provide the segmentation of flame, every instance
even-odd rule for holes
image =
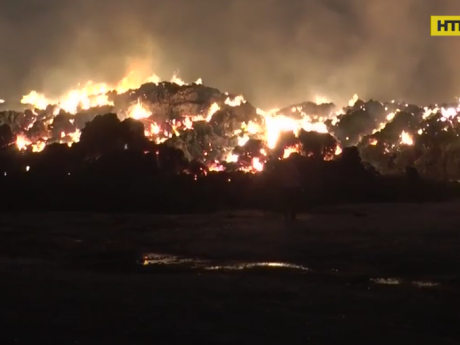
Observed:
[[[327,98],[320,96],[315,96],[315,103],[318,104],[323,104],[332,103]]]
[[[245,103],[246,103],[246,101],[242,95],[238,96],[237,96],[233,99],[227,98],[224,103],[232,107],[236,107],[241,105]]]
[[[16,141],[16,145],[19,150],[25,150],[27,147],[28,146],[32,144],[32,143],[26,136],[19,134],[21,135],[17,135]]]
[[[293,146],[295,147],[288,147],[284,149],[283,158],[285,159],[287,158],[293,153],[299,152],[299,147],[297,146]]]
[[[40,140],[33,144],[32,145],[32,151],[35,152],[39,152],[43,151],[46,146],[46,141],[45,141]]]
[[[264,163],[260,160],[261,159],[256,157],[252,159],[251,164],[250,166],[240,168],[241,171],[253,173],[259,172],[263,171],[264,167]]]
[[[138,120],[150,117],[153,114],[140,103],[139,99],[138,102],[130,107],[127,112],[128,112],[128,117]]]
[[[282,132],[292,132],[297,135],[300,131],[302,129],[306,131],[312,131],[322,133],[328,133],[327,127],[324,123],[320,122],[312,122],[311,118],[307,116],[304,117],[300,120],[293,119],[288,117],[284,115],[272,115],[274,111],[264,112],[259,110],[258,113],[265,118],[265,138],[267,142],[267,146],[271,149],[275,148],[278,142],[280,136]]]
[[[411,135],[408,133],[404,131],[403,130],[400,136],[401,140],[401,144],[404,145],[412,146],[414,143],[414,141]]]
[[[120,94],[134,88],[138,88],[140,84],[149,82],[158,84],[161,80],[157,75],[153,75],[146,78],[139,83],[139,75],[131,71],[115,85],[109,85],[105,83],[96,83],[89,81],[83,85],[79,85],[75,88],[56,98],[51,99],[36,91],[32,91],[28,94],[22,97],[21,102],[23,104],[31,105],[35,109],[45,110],[50,105],[56,105],[58,109],[61,109],[69,113],[74,114],[80,110],[85,110],[94,107],[108,105],[113,105],[106,95],[108,91],[115,91]],[[186,84],[177,75],[173,75],[171,82],[181,85]]]
[[[247,135],[243,135],[245,136],[238,138],[238,146],[244,146],[250,139],[251,138]]]
[[[354,94],[352,98],[349,100],[348,105],[351,107],[353,107],[355,103],[359,100],[359,98],[357,94]]]
[[[263,170],[264,166],[264,165],[260,160],[259,158],[253,158],[252,163],[252,165],[253,169],[254,169],[259,172]]]
[[[338,145],[337,145],[334,153],[335,155],[339,155],[343,152],[342,148]]]
[[[216,112],[220,110],[220,106],[216,103],[213,103],[210,107],[207,113],[206,119],[204,119],[208,122],[210,121],[212,117]]]
[[[389,113],[386,117],[387,122],[388,121],[392,121],[396,113],[397,112],[393,112]],[[398,109],[397,111],[399,111]]]

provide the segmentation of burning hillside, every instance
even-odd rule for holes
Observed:
[[[436,105],[423,107],[393,101],[384,103],[372,100],[364,102],[355,95],[346,107],[340,107],[328,102],[305,102],[279,109],[264,111],[253,106],[240,95],[230,94],[202,85],[201,79],[188,85],[175,76],[170,82],[162,82],[155,76],[149,78],[141,85],[132,82],[129,75],[116,86],[89,83],[54,99],[33,91],[21,99],[26,109],[22,111],[0,111],[0,140],[2,163],[5,174],[25,168],[32,169],[42,151],[63,151],[69,146],[68,159],[55,163],[71,174],[82,162],[95,161],[118,150],[137,150],[153,160],[172,160],[158,157],[175,154],[173,172],[188,171],[192,165],[198,171],[261,171],[270,159],[282,159],[294,152],[314,160],[332,160],[348,147],[358,146],[361,158],[382,173],[401,173],[409,166],[413,166],[422,174],[430,177],[456,179],[460,178],[460,165],[457,161],[460,151],[458,105]]]

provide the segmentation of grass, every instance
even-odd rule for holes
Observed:
[[[0,277],[1,281],[0,338],[2,344],[127,344],[164,344],[187,343],[234,344],[389,344],[459,344],[458,320],[460,303],[460,242],[460,203],[418,204],[343,205],[302,215],[297,224],[286,226],[279,215],[255,211],[221,212],[205,215],[166,216],[143,214],[43,213],[3,214],[0,220]],[[216,265],[250,262],[290,262],[309,267],[309,271],[263,268],[240,270],[216,270],[194,269],[187,266],[139,266],[135,261],[150,252],[174,254],[187,258],[198,258]],[[422,286],[416,282],[435,283],[439,285]]]

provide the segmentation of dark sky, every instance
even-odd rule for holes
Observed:
[[[32,89],[52,93],[62,92],[79,82],[91,79],[98,81],[114,81],[120,79],[131,65],[136,64],[146,71],[150,69],[168,80],[175,70],[184,80],[191,81],[202,77],[205,84],[227,91],[244,94],[248,100],[259,106],[270,107],[308,99],[318,94],[337,100],[348,100],[355,92],[364,98],[390,99],[394,98],[425,102],[451,100],[460,94],[460,37],[429,37],[429,15],[460,15],[460,1],[452,0],[189,0],[0,0],[0,98],[18,98]]]

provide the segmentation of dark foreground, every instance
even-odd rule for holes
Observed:
[[[223,212],[207,215],[179,216],[73,213],[31,213],[2,215],[0,219],[0,344],[204,344],[458,344],[460,340],[460,203],[427,204],[358,205],[337,207],[327,212],[319,210],[310,215],[303,215],[297,224],[287,228],[278,215],[258,212]],[[148,253],[177,255],[150,263],[145,260]]]

